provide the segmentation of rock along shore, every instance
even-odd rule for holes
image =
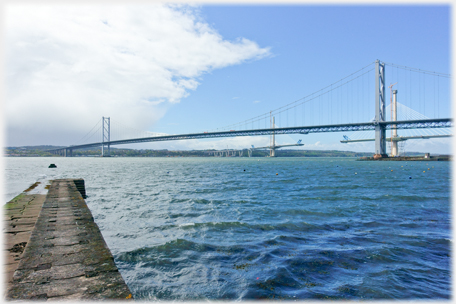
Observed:
[[[109,300],[133,299],[131,293],[115,265],[113,257],[102,236],[83,198],[85,191],[83,180],[59,179],[51,182],[47,195],[28,195],[24,193],[5,205],[4,212],[4,227],[6,263],[5,271],[6,295],[6,300]]]

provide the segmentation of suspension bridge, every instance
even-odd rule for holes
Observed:
[[[271,156],[275,155],[274,151],[281,146],[275,144],[275,136],[285,134],[303,134],[337,132],[350,132],[365,133],[369,131],[374,133],[371,138],[352,139],[345,136],[341,143],[349,143],[365,141],[375,141],[374,155],[378,157],[387,157],[387,142],[391,144],[391,156],[397,156],[397,142],[413,139],[447,137],[452,136],[453,121],[450,117],[450,93],[451,75],[397,65],[376,60],[363,68],[311,94],[273,110],[246,120],[214,130],[183,134],[171,134],[144,132],[140,135],[133,135],[125,130],[129,129],[122,124],[113,131],[110,117],[104,117],[82,140],[89,141],[94,136],[101,138],[92,142],[80,143],[62,148],[49,150],[49,152],[64,156],[72,156],[74,150],[101,146],[101,156],[109,155],[111,146],[138,143],[179,140],[248,136],[270,136],[270,144]],[[398,135],[398,130],[421,130],[425,133],[411,135]],[[386,84],[385,80],[387,76],[395,83],[390,85],[390,105],[388,105]],[[428,130],[442,130],[443,132],[429,134]],[[391,133],[389,138],[386,134],[388,129]],[[388,76],[386,66],[390,72]]]

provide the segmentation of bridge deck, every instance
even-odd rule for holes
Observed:
[[[368,131],[375,130],[375,126],[379,124],[384,126],[386,130],[393,128],[398,129],[442,128],[452,127],[452,119],[448,118],[440,119],[423,119],[417,120],[395,121],[373,122],[355,123],[328,125],[306,126],[278,128],[273,128],[246,130],[237,130],[214,132],[209,132],[185,134],[160,136],[138,138],[105,142],[99,142],[81,145],[76,145],[58,149],[49,150],[48,152],[69,151],[76,149],[94,147],[98,147],[102,145],[109,146],[124,144],[151,142],[176,140],[199,139],[244,136],[270,135],[274,133],[275,135],[288,134],[301,134],[318,133],[337,132],[360,131]]]

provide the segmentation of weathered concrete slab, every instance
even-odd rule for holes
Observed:
[[[69,179],[53,180],[50,188],[19,264],[13,276],[6,296],[8,300],[73,300],[132,299],[131,293],[120,274],[115,264],[112,256],[81,194],[73,180]],[[15,226],[18,227],[21,219],[16,219]],[[31,220],[23,218],[23,223]]]
[[[14,272],[17,268],[24,250],[29,240],[42,206],[45,200],[46,195],[35,194],[31,195],[23,193],[4,205],[3,212],[3,232],[4,240],[3,249],[4,261],[3,274],[7,289],[12,280]],[[24,224],[25,219],[28,223]]]

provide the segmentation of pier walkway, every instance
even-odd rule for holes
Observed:
[[[6,244],[7,259],[6,276],[6,300],[12,300],[75,300],[132,299],[131,293],[120,274],[115,264],[112,256],[83,198],[85,188],[80,186],[82,180],[77,180],[78,188],[73,179],[62,179],[52,181],[44,200],[44,195],[23,195],[5,205],[5,219],[4,232]]]

